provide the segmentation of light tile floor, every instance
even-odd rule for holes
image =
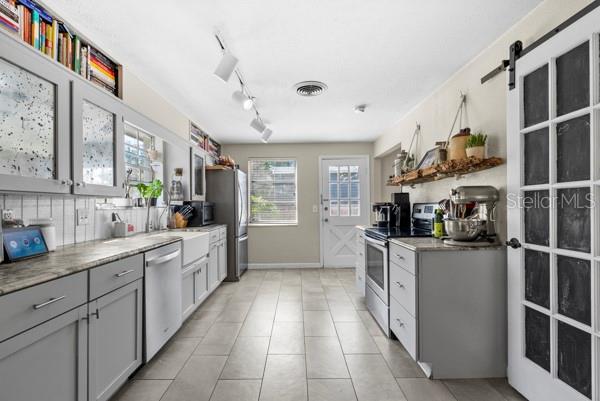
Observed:
[[[515,401],[524,399],[502,379],[476,380],[428,380],[398,342],[387,339],[366,310],[364,300],[355,289],[354,271],[350,269],[303,269],[299,270],[254,270],[247,272],[239,283],[223,283],[195,313],[157,356],[137,373],[114,399],[120,401],[386,401]]]

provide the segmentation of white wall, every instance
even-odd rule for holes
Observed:
[[[521,40],[525,47],[590,3],[592,0],[546,0],[499,38],[480,54],[461,69],[445,83],[419,104],[396,124],[382,133],[375,143],[374,152],[380,159],[383,181],[391,174],[395,148],[401,143],[407,149],[417,121],[421,124],[422,132],[421,157],[424,151],[433,147],[436,141],[442,141],[446,139],[459,103],[459,95],[461,91],[467,94],[467,111],[468,125],[474,131],[483,130],[489,135],[488,144],[488,155],[506,157],[506,101],[507,87],[505,75],[502,74],[484,84],[480,84],[481,77],[500,64],[500,60],[508,58],[509,45],[517,40]],[[411,194],[411,201],[435,201],[448,197],[450,188],[460,185],[477,185],[488,184],[498,187],[504,196],[506,188],[506,169],[504,165],[492,169],[467,176],[460,180],[448,179],[436,182],[418,185],[413,189],[406,188]],[[499,205],[499,233],[505,233],[505,220],[506,214],[505,201]],[[389,200],[389,193],[399,189],[383,185],[379,196],[383,200]]]
[[[251,226],[249,230],[249,262],[257,264],[277,264],[281,263],[294,264],[301,266],[308,266],[320,263],[320,221],[319,214],[312,211],[313,205],[319,205],[320,197],[318,172],[319,168],[319,155],[372,155],[373,143],[320,143],[316,144],[271,144],[237,145],[225,144],[222,153],[231,155],[240,166],[242,170],[247,171],[249,157],[289,157],[297,160],[298,203],[298,226]],[[374,195],[374,183],[379,181],[378,170],[374,168],[371,160],[371,200]]]

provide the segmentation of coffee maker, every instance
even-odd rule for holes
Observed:
[[[391,229],[396,228],[406,230],[410,230],[411,226],[411,215],[409,193],[393,193],[391,196],[391,202],[380,202],[372,204],[372,209],[375,214],[375,227]]]

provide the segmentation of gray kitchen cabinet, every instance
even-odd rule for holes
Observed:
[[[206,298],[209,294],[209,283],[208,279],[210,262],[208,258],[203,258],[196,264],[195,273],[194,285],[195,297],[195,308],[197,308]]]
[[[89,354],[88,364],[89,368],[88,401],[104,401],[109,399],[138,367],[142,365],[142,321],[143,299],[143,280],[139,279],[127,285],[105,295],[89,303]]]
[[[219,285],[219,241],[211,244],[210,246],[208,266],[208,287],[210,293]]]
[[[72,85],[71,105],[72,109],[72,172],[74,184],[73,190],[74,194],[121,197],[125,196],[124,151],[124,139],[123,106],[121,102],[112,95],[101,89],[80,80],[73,80]]]
[[[357,228],[357,235],[356,244],[357,248],[355,266],[355,283],[357,291],[362,295],[360,296],[365,296],[366,292],[366,265],[365,248],[364,229]]]
[[[87,305],[83,305],[0,343],[0,399],[10,401],[30,401],[34,400],[55,401],[87,401],[87,344],[88,326],[86,321],[87,315]]]
[[[227,243],[226,238],[219,241],[218,246],[218,282],[222,282],[227,276]]]
[[[182,320],[186,319],[194,312],[196,305],[195,289],[196,283],[196,274],[197,270],[196,266],[192,265],[182,270]]]
[[[0,80],[2,87],[0,94],[1,111],[0,116],[0,191],[71,193],[70,150],[70,106],[69,102],[70,82],[68,75],[63,68],[51,60],[41,56],[38,52],[0,31]]]

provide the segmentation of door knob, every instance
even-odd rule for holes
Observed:
[[[514,249],[520,248],[522,246],[518,239],[514,238],[512,238],[508,241],[505,242],[506,246],[508,246]]]
[[[323,220],[324,222],[328,222],[329,221],[328,218],[324,218]]]

